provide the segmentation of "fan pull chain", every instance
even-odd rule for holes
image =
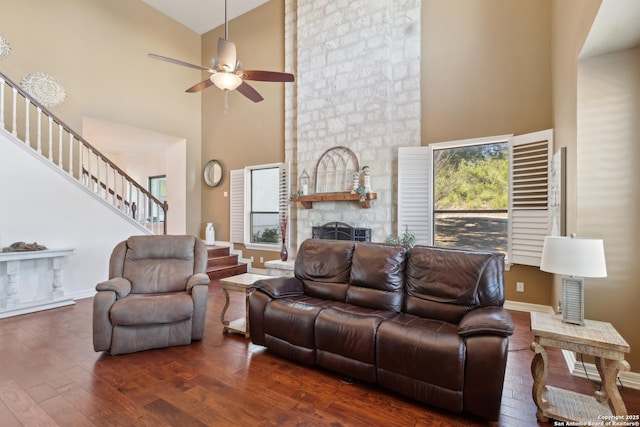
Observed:
[[[224,91],[224,114],[226,115],[228,111],[228,95],[229,91],[230,90],[226,89]]]

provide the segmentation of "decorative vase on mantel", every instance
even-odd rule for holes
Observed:
[[[288,257],[288,251],[286,245],[285,239],[283,239],[280,253],[280,258],[282,262],[287,261]]]

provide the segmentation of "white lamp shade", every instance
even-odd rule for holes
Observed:
[[[607,275],[603,243],[603,239],[591,239],[552,236],[545,237],[540,268],[543,271],[558,274],[580,277],[606,277]]]
[[[233,73],[225,72],[218,72],[211,75],[210,79],[219,89],[233,90],[242,84],[242,79],[237,75]]]

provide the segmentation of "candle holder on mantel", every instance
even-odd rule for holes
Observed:
[[[299,182],[299,192],[300,190],[302,195],[309,195],[310,186],[310,182],[311,180],[309,175],[306,170],[307,169],[303,169],[303,171],[300,177]]]
[[[365,189],[365,193],[372,193],[371,184],[370,168],[367,166],[363,166],[362,170],[364,177],[363,183]]]

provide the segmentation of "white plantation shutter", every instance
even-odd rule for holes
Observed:
[[[511,141],[509,165],[509,235],[508,258],[510,263],[536,266],[540,266],[541,255],[544,238],[549,232],[549,171],[553,142],[553,130],[546,130],[528,134],[515,136]]]
[[[244,243],[245,219],[245,172],[243,168],[239,170],[230,170],[230,240],[234,243]]]
[[[432,223],[433,217],[431,197],[432,191],[432,149],[427,146],[419,147],[399,147],[398,152],[398,227],[397,234],[402,235],[408,226],[408,231],[414,234],[416,238],[416,244],[432,245],[433,241]]]
[[[279,166],[279,213],[280,225],[282,225],[284,219],[290,222],[290,205],[289,201],[290,195],[290,163],[286,162]],[[289,234],[290,236],[290,224],[288,223],[285,235],[283,237],[280,229],[281,238],[285,238],[287,245],[290,241]]]

